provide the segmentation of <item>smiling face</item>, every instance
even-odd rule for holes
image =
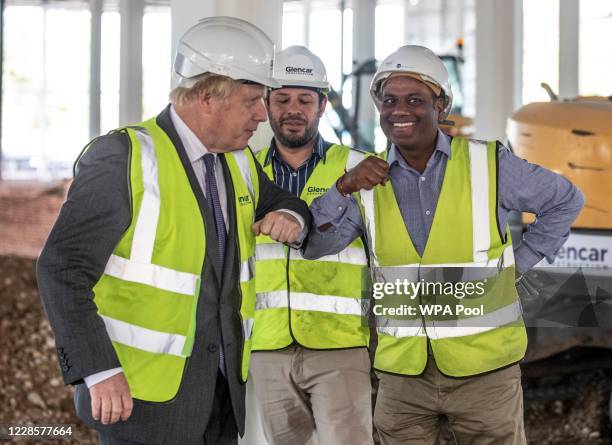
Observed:
[[[385,134],[400,150],[419,151],[425,151],[431,149],[435,144],[439,119],[444,107],[444,101],[440,98],[434,98],[433,92],[425,83],[408,76],[399,76],[391,78],[384,83],[381,93],[380,125]]]
[[[209,130],[209,137],[214,137],[214,143],[207,144],[207,148],[212,152],[224,152],[238,150],[245,148],[249,140],[257,128],[259,123],[267,120],[265,107],[263,101],[265,90],[264,86],[250,85],[240,85],[227,99],[217,98],[211,99],[210,115],[214,121]]]
[[[301,148],[309,142],[316,136],[320,119],[324,112],[327,101],[326,96],[319,100],[319,94],[313,90],[302,88],[282,88],[271,92],[268,103],[268,114],[271,126],[278,141],[287,148]]]

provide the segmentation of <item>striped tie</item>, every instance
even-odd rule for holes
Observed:
[[[225,253],[226,240],[227,234],[222,210],[219,197],[217,186],[215,170],[215,158],[213,154],[204,155],[206,189],[206,195],[209,206],[213,213],[219,253],[219,262],[220,270],[223,270],[223,266]]]
[[[214,216],[219,254],[218,258],[220,271],[223,271],[224,260],[227,234],[222,210],[219,197],[216,179],[215,168],[215,156],[212,154],[205,154],[203,158],[205,167],[206,197],[210,208]],[[219,351],[220,355],[219,362],[219,368],[225,376],[225,363],[223,346],[220,335],[220,346]]]

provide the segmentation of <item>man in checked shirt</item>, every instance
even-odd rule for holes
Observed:
[[[417,309],[416,316],[400,319],[381,316],[376,321],[378,339],[374,365],[379,381],[374,419],[382,444],[428,445],[437,443],[440,419],[446,415],[458,444],[525,444],[520,362],[528,344],[514,280],[545,257],[552,258],[568,237],[570,227],[583,205],[583,196],[575,186],[559,175],[520,159],[496,141],[487,142],[447,136],[437,128],[451,110],[452,94],[445,65],[430,49],[407,44],[383,60],[371,83],[371,94],[380,114],[380,125],[392,144],[384,158],[369,157],[339,179],[334,187],[311,205],[316,231],[311,231],[303,257],[316,258],[337,252],[357,238],[366,234],[374,280],[391,286],[400,271],[419,283],[425,273],[453,269],[453,275],[472,276],[462,284],[485,284],[483,293],[470,296],[431,294],[421,291],[404,301]],[[423,305],[442,301],[485,308],[482,315],[446,317],[417,314]],[[537,218],[513,249],[507,224],[510,210],[534,213]]]
[[[250,370],[268,444],[306,444],[315,434],[320,444],[372,444],[370,362],[367,348],[369,339],[367,323],[363,322],[361,276],[367,266],[367,257],[361,239],[353,240],[333,255],[313,261],[304,260],[298,251],[288,249],[267,237],[258,236],[256,251],[256,270],[259,275],[256,284],[256,308],[253,335],[253,357]],[[327,103],[326,93],[329,87],[324,66],[320,59],[304,47],[294,46],[281,51],[276,57],[274,79],[283,86],[271,91],[267,100],[268,115],[274,134],[270,147],[258,152],[256,156],[264,171],[278,186],[300,197],[308,203],[328,190],[342,173],[362,160],[364,153],[324,141],[318,132],[318,124]]]

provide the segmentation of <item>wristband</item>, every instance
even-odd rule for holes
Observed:
[[[339,178],[336,184],[336,187],[339,193],[345,198],[350,196],[350,193],[347,193],[344,188],[344,180],[346,173],[347,173],[345,168],[345,173]]]

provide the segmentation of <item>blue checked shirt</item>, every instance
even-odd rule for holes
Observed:
[[[325,142],[321,136],[317,134],[313,152],[309,159],[306,161],[296,170],[284,162],[278,152],[274,138],[273,138],[268,152],[264,162],[264,167],[272,163],[275,184],[285,190],[299,197],[307,181],[321,159],[325,163],[326,151],[332,144]]]
[[[515,260],[518,271],[522,273],[534,266],[544,257],[552,258],[568,238],[571,225],[578,215],[584,203],[584,198],[580,190],[565,178],[551,171],[523,160],[499,144],[498,216],[501,227],[505,227],[512,210],[537,214],[537,218],[524,235],[521,243],[515,249]],[[408,165],[395,146],[391,147],[388,158],[390,181],[387,187],[392,186],[407,230],[418,253],[422,255],[432,225],[448,159],[451,155],[450,138],[439,130],[436,147],[422,174]],[[340,251],[354,239],[363,234],[364,226],[357,203],[352,197],[344,198],[335,187],[331,187],[327,193],[314,201],[310,208],[313,215],[313,223],[317,230],[311,231],[304,256],[313,259]],[[331,223],[332,227],[323,232],[317,229]]]

